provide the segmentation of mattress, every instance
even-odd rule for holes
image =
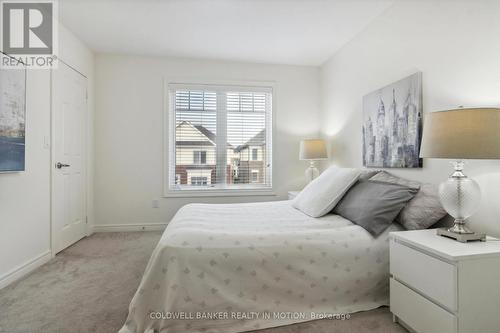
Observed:
[[[274,202],[235,204],[190,204],[181,208],[169,224],[151,257],[139,287],[130,304],[128,317],[120,333],[152,332],[176,333],[181,332],[210,332],[217,333],[240,332],[323,318],[343,319],[343,314],[372,309],[388,303],[389,259],[388,232],[401,229],[394,224],[376,239],[362,228],[337,215],[330,214],[320,218],[312,218],[291,207],[291,201]]]

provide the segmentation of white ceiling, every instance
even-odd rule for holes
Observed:
[[[153,55],[230,60],[250,62],[307,65],[320,65],[358,33],[394,2],[387,0],[162,0],[59,0],[61,22],[97,52],[105,53]]]

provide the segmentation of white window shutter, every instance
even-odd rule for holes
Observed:
[[[182,85],[170,84],[169,89],[169,112],[170,130],[168,149],[169,158],[168,173],[168,191],[213,190],[271,189],[272,183],[272,89],[268,87],[255,87]]]

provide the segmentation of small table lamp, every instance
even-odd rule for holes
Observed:
[[[309,168],[306,170],[305,174],[307,183],[311,182],[314,179],[319,176],[319,172],[315,165],[315,160],[323,160],[328,158],[325,144],[324,140],[320,139],[309,139],[307,140],[302,140],[300,144],[300,152],[299,156],[300,160],[306,160],[310,162]]]
[[[477,108],[467,109],[463,108],[453,110],[430,113],[426,115],[421,148],[420,156],[427,158],[437,158],[454,159],[454,171],[447,180],[440,185],[439,192],[441,202],[445,210],[455,219],[453,228],[447,229],[438,229],[438,234],[463,242],[471,240],[485,240],[485,235],[475,233],[466,227],[465,220],[477,210],[481,195],[479,185],[473,180],[464,175],[462,159],[500,159],[500,108]]]

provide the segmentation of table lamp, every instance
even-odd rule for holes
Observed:
[[[310,164],[308,168],[305,173],[307,183],[311,182],[314,179],[319,176],[319,172],[315,165],[315,161],[327,159],[327,153],[325,144],[324,140],[320,139],[310,139],[306,140],[302,140],[300,143],[300,151],[299,156],[300,160],[307,160]]]
[[[463,172],[464,163],[462,159],[500,159],[500,108],[462,108],[452,110],[429,113],[425,118],[420,156],[426,158],[454,159],[453,165],[454,171],[444,183],[440,184],[439,191],[440,200],[445,210],[455,219],[453,227],[446,229],[438,229],[438,235],[449,237],[462,242],[474,240],[485,240],[485,235],[472,232],[466,225],[466,219],[478,210],[481,195],[481,191],[477,182],[467,177]]]

